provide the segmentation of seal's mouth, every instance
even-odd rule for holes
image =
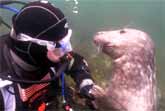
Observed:
[[[109,46],[110,44],[111,43],[107,42],[107,40],[103,40],[105,39],[99,34],[102,34],[102,32],[100,32],[94,37],[93,42],[95,44],[97,51],[96,49],[97,53],[103,52],[105,48],[106,50]]]

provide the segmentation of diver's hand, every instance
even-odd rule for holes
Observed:
[[[2,80],[0,77],[0,88],[2,88],[8,85],[11,85],[12,83],[12,81],[6,80]]]
[[[80,94],[87,98],[92,99],[90,100],[94,100],[96,98],[103,97],[105,95],[105,91],[103,90],[104,89],[99,86],[95,84],[94,84],[92,80],[87,80],[82,82],[85,82],[81,84],[83,84],[80,88]]]
[[[100,86],[93,84],[85,86],[80,90],[80,92],[85,98],[87,98],[85,103],[86,103],[87,106],[91,109],[95,110],[99,108],[96,101],[98,97],[99,98],[100,98],[104,96],[105,96],[105,92]]]
[[[91,90],[93,86],[93,84],[91,85],[87,85],[83,87],[80,89],[80,93],[82,96],[91,100],[94,100],[96,98],[91,94]]]
[[[70,62],[73,58],[73,54],[72,56],[71,52],[69,52],[65,54],[60,58],[60,60],[62,63],[66,62]]]

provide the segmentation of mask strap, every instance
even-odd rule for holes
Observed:
[[[46,46],[47,48],[47,50],[54,50],[55,46],[56,48],[56,43],[54,42],[43,40],[35,38],[32,38],[31,36],[21,33],[17,35],[19,36],[17,36],[13,27],[12,26],[10,33],[10,35],[13,39],[26,42],[29,41],[35,43],[39,45]],[[70,29],[69,28],[68,33],[63,39],[59,41],[59,43],[61,46],[64,52],[67,52],[72,51],[72,47],[70,41],[70,40],[72,33],[72,29]]]
[[[46,46],[48,50],[52,50],[56,47],[56,43],[51,41],[42,40],[40,39],[32,38],[32,37],[22,33],[20,33],[19,35],[18,33],[17,40],[25,42],[29,42],[27,41],[34,43],[35,43],[42,46]]]

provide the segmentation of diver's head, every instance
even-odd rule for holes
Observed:
[[[47,52],[50,51],[54,50],[58,48],[62,48],[63,52],[70,51],[71,49],[70,42],[69,42],[71,35],[72,31],[73,30],[69,29],[67,21],[62,11],[58,8],[57,8],[53,5],[47,1],[43,0],[40,1],[30,2],[20,10],[20,12],[13,16],[13,27],[11,31],[11,38],[12,44],[11,48],[13,52],[14,52],[21,58],[28,63],[34,65],[46,65],[50,63],[51,62],[47,57]],[[68,46],[67,44],[69,44],[69,48]]]

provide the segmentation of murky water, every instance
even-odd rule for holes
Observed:
[[[165,48],[164,50],[165,35],[164,30],[165,32],[165,0],[51,0],[58,8],[62,9],[68,19],[70,26],[73,30],[73,36],[71,39],[74,49],[86,57],[89,62],[92,71],[96,76],[98,78],[105,79],[109,75],[111,63],[109,58],[105,55],[101,54],[97,54],[96,50],[92,42],[93,35],[98,31],[103,30],[107,30],[128,27],[136,28],[144,31],[148,33],[152,38],[155,42],[156,48],[157,74],[157,78],[159,90],[161,96],[160,103],[160,111],[165,111],[165,86],[164,88],[165,80],[165,73],[164,75],[165,70],[164,65],[165,67]],[[4,17],[4,19],[11,23],[10,18],[13,13],[6,11],[2,11],[0,8],[0,15]],[[0,30],[1,34],[8,31],[5,27],[0,26]],[[21,6],[17,6],[18,8]],[[98,83],[101,84],[105,83]],[[26,1],[28,0],[23,0]]]

